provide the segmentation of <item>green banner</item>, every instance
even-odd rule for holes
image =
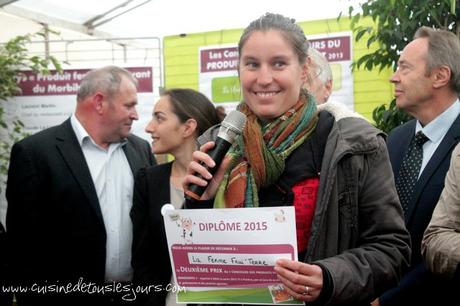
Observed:
[[[239,81],[237,76],[231,76],[227,77],[220,77],[212,79],[212,101],[216,103],[227,102],[231,102],[240,101],[240,97],[241,95]]]

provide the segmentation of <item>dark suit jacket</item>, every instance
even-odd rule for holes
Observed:
[[[172,163],[167,163],[139,170],[136,178],[131,215],[133,223],[133,240],[132,263],[134,270],[134,282],[143,285],[158,285],[162,288],[166,288],[170,281],[172,274],[168,249],[161,208],[166,203],[170,203],[170,179]],[[166,291],[153,292],[148,296],[137,296],[141,305],[161,306],[165,304]]]
[[[84,283],[104,281],[106,254],[106,233],[104,223],[95,188],[83,153],[68,118],[62,125],[44,130],[17,143],[12,148],[6,193],[8,203],[7,218],[7,231],[11,243],[12,259],[12,271],[16,284],[31,285],[35,282],[53,284],[59,279],[59,284],[76,283],[81,276]],[[134,175],[142,167],[154,164],[154,158],[148,143],[136,136],[130,135],[123,149]],[[18,305],[39,305],[35,296],[25,295],[23,299],[19,296]],[[47,304],[53,303],[67,305],[72,299],[64,301],[46,300]],[[39,298],[48,298],[54,294],[48,294]]]
[[[422,261],[421,254],[421,241],[425,230],[429,222],[440,195],[444,187],[444,180],[450,163],[451,153],[460,139],[460,115],[452,125],[424,169],[415,186],[413,197],[408,206],[408,210],[405,219],[407,228],[410,232],[412,244],[412,256],[410,270],[401,281],[400,286],[384,294],[381,298],[381,305],[415,305],[419,303],[430,304],[430,297],[433,301],[436,305],[445,305],[439,302],[449,294],[449,284],[437,279],[434,275],[428,272]],[[391,132],[387,140],[387,144],[391,163],[396,181],[402,161],[405,155],[411,139],[415,134],[415,119],[395,129]]]

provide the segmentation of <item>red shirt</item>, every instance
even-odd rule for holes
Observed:
[[[295,184],[292,188],[294,195],[294,202],[296,217],[296,225],[297,237],[298,251],[299,253],[303,252],[307,249],[308,243],[311,233],[311,227],[316,205],[317,195],[319,184],[319,177],[314,177],[312,178],[308,178]]]

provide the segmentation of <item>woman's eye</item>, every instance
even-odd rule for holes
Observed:
[[[279,68],[283,67],[287,64],[286,63],[281,61],[278,61],[274,63],[274,67]]]
[[[258,66],[259,65],[255,62],[247,62],[246,65],[248,68],[257,68]]]

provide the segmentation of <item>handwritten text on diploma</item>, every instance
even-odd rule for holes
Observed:
[[[256,288],[265,287],[271,284],[278,284],[279,280],[273,268],[277,259],[282,258],[286,258],[291,259],[295,258],[295,248],[290,244],[253,244],[247,245],[235,244],[231,245],[207,244],[175,244],[171,246],[173,259],[175,264],[174,269],[178,285],[186,287],[205,287],[209,288],[218,287],[248,287]]]
[[[223,265],[236,265],[263,266],[274,266],[277,259],[281,258],[285,258],[290,259],[292,255],[287,253],[281,254],[246,254],[224,253],[214,253],[210,254],[204,253],[194,253],[188,253],[189,264],[199,264],[208,265],[212,264]]]

